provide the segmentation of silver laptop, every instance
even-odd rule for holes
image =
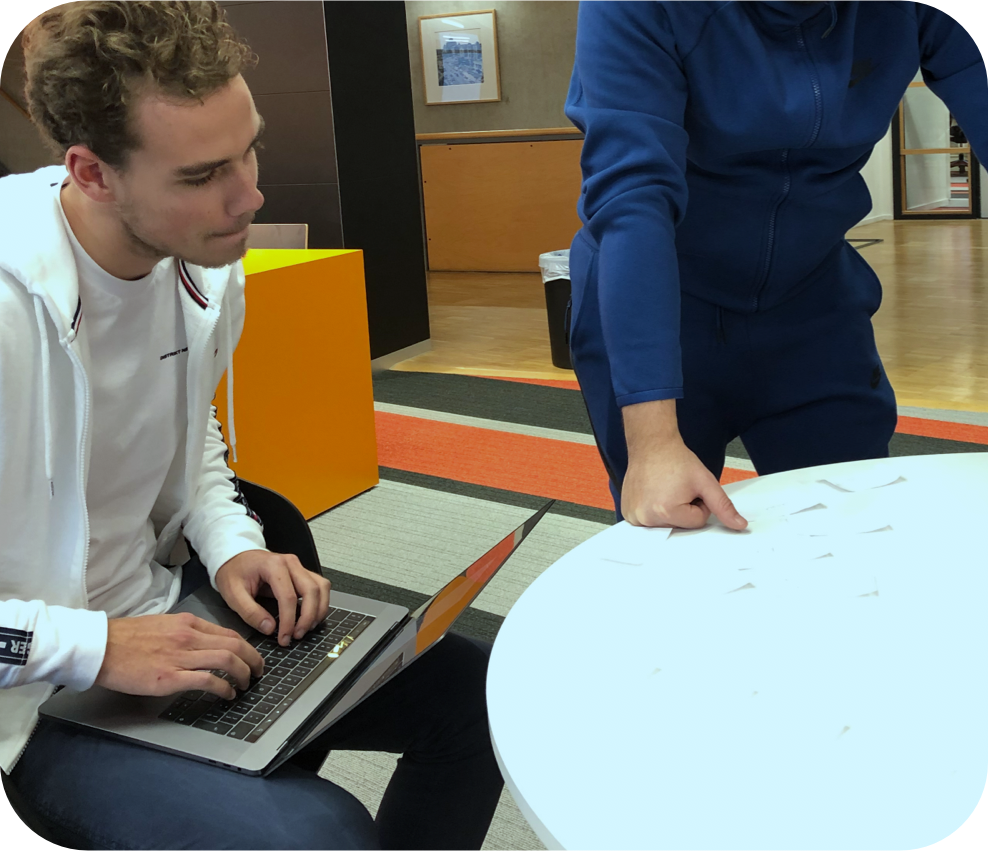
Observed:
[[[287,649],[245,624],[208,584],[185,599],[174,611],[190,613],[241,633],[265,658],[265,674],[231,702],[198,690],[164,698],[130,696],[95,686],[83,693],[64,687],[41,706],[39,715],[251,775],[267,775],[441,639],[551,507],[551,501],[413,612],[402,607],[332,590],[328,618]]]

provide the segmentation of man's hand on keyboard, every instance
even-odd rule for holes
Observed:
[[[329,608],[330,584],[325,578],[304,568],[295,555],[274,553],[260,550],[250,550],[242,553],[223,564],[216,575],[216,587],[228,605],[253,627],[268,636],[275,630],[275,619],[255,600],[260,594],[277,598],[279,615],[277,640],[283,646],[287,646],[293,637],[299,639],[326,617]]]
[[[235,688],[210,670],[221,670],[228,673],[241,689],[246,689],[252,676],[260,676],[263,670],[263,661],[259,653],[234,631],[213,624],[188,613],[109,619],[106,653],[95,683],[114,691],[137,695],[162,696],[189,690],[203,690],[227,699],[235,697]]]

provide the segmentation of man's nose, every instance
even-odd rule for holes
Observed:
[[[264,204],[264,195],[257,189],[256,174],[246,174],[239,185],[238,192],[232,200],[231,206],[228,211],[232,218],[240,218],[247,214],[251,214],[257,211]]]

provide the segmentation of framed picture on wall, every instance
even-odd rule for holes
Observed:
[[[429,105],[501,101],[500,93],[495,10],[454,14],[423,16],[418,19],[419,23],[425,95],[425,103]]]

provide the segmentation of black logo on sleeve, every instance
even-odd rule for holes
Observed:
[[[24,666],[27,662],[34,632],[23,631],[5,628],[0,628],[0,663]]]

